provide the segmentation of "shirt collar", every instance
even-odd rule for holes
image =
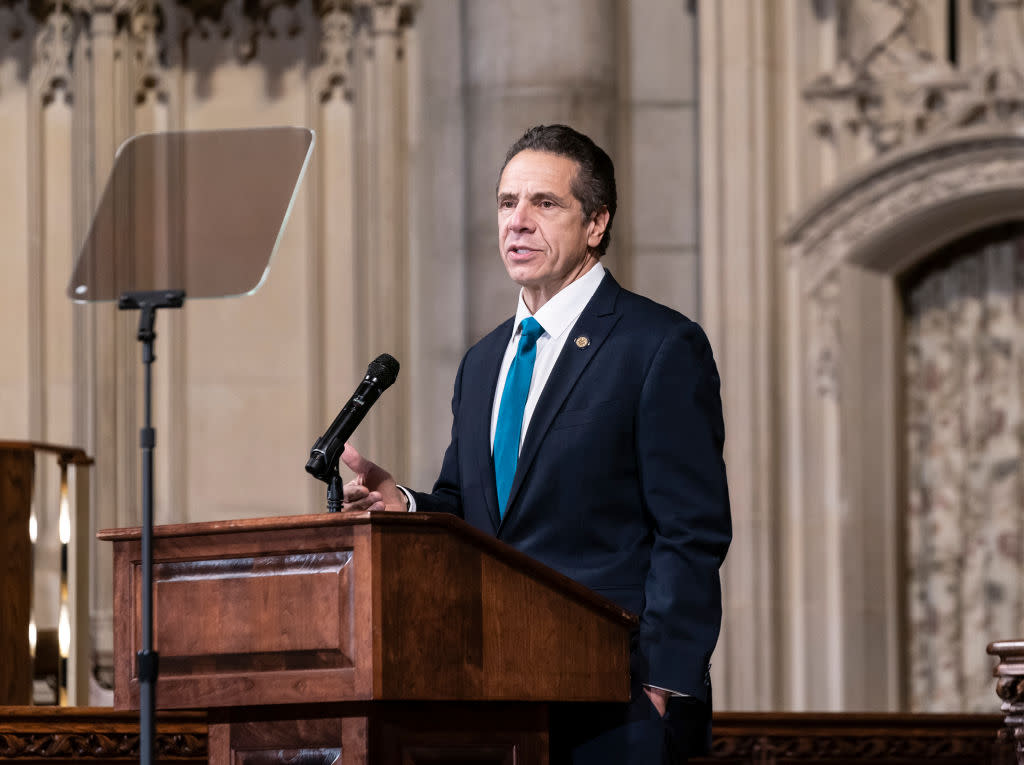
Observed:
[[[525,303],[522,289],[520,292],[515,319],[514,335],[518,334],[522,320],[532,315],[541,326],[549,337],[558,337],[573,324],[597,290],[606,271],[599,261],[582,276],[565,287],[544,304],[535,314],[531,314]]]

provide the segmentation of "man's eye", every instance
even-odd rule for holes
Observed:
[[[499,209],[510,209],[514,207],[514,202],[511,200],[503,200],[499,202]]]
[[[541,208],[549,209],[554,208],[555,206],[554,202],[550,200],[543,200],[540,204]]]

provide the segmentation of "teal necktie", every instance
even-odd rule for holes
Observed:
[[[500,515],[503,520],[517,464],[524,412],[535,362],[537,340],[544,330],[534,318],[528,317],[521,322],[521,334],[517,351],[507,375],[501,399],[495,433],[493,452],[498,502]]]

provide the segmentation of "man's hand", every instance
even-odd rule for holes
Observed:
[[[661,717],[664,717],[666,713],[668,700],[671,696],[670,692],[660,689],[644,686],[644,690],[651,702],[658,712]]]
[[[408,509],[407,499],[404,493],[400,490],[391,474],[376,464],[362,457],[350,444],[346,444],[340,460],[356,474],[355,478],[343,486],[343,511],[375,511],[384,510],[404,512]]]

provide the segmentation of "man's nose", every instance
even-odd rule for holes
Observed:
[[[533,227],[532,217],[530,216],[529,205],[524,201],[516,205],[509,222],[509,225],[512,230],[529,230]]]

